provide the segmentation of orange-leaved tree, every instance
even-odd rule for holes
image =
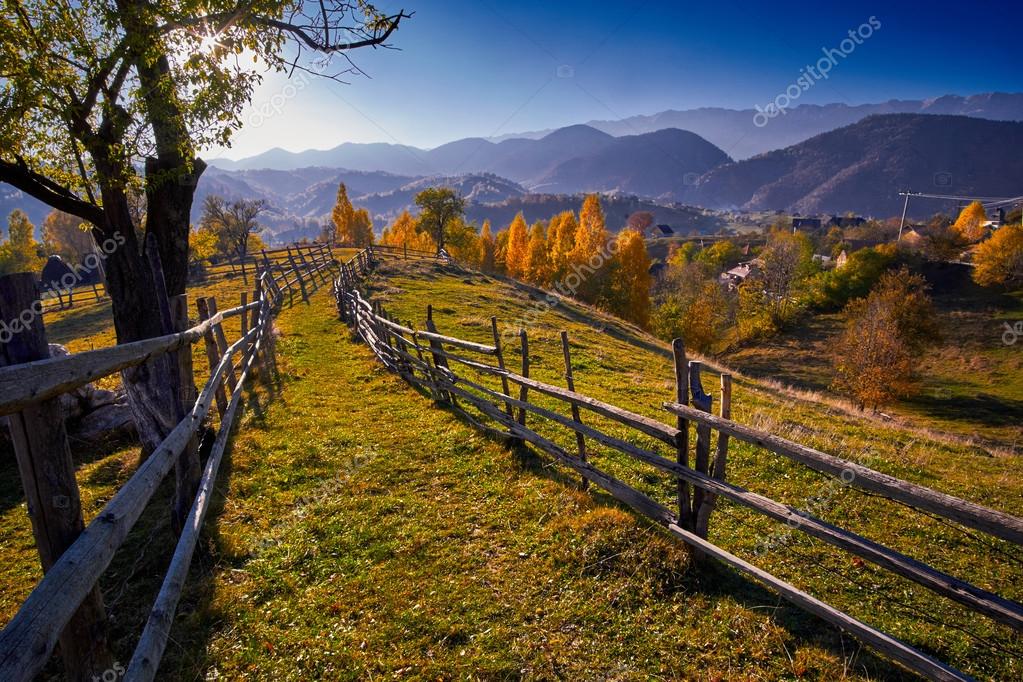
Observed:
[[[969,243],[974,243],[982,239],[986,231],[984,224],[987,220],[986,212],[982,204],[978,201],[974,201],[965,207],[961,212],[953,226],[953,228],[963,240]]]
[[[886,272],[866,298],[852,301],[845,309],[846,325],[833,347],[835,375],[834,387],[854,399],[862,407],[877,408],[913,394],[918,385],[916,370],[923,348],[939,339],[939,331],[925,279],[903,267],[899,272]]]
[[[552,281],[562,281],[568,273],[569,261],[569,254],[573,250],[578,224],[574,211],[569,210],[561,213],[552,218],[548,233],[548,247]]]
[[[604,215],[597,195],[588,195],[585,199],[579,217],[579,225],[575,234],[574,245],[568,256],[569,266],[577,271],[581,280],[575,296],[588,303],[597,303],[606,285],[607,273],[610,260],[607,250],[609,235],[606,228]]]
[[[358,248],[362,248],[372,245],[374,238],[371,219],[366,209],[355,209],[347,194],[347,189],[344,183],[340,183],[337,194],[336,202],[332,212],[332,218],[334,225],[334,241],[339,244]]]
[[[974,257],[975,266],[973,273],[973,280],[983,286],[1004,286],[1008,288],[1016,288],[1023,287],[1023,225],[1005,225],[994,232],[990,238],[980,244]]]
[[[525,280],[540,286],[546,286],[549,282],[550,272],[546,237],[544,224],[538,221],[531,227],[523,267]]]
[[[508,230],[507,246],[505,252],[505,265],[508,276],[515,278],[522,278],[525,272],[526,253],[528,248],[528,228],[521,212],[515,216]]]
[[[392,225],[384,230],[381,240],[381,244],[416,250],[434,252],[436,247],[430,235],[418,230],[416,219],[406,210],[397,217]]]
[[[482,272],[490,274],[496,272],[496,241],[492,233],[490,221],[485,219],[480,234],[480,261],[479,268]]]

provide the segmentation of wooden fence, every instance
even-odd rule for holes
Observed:
[[[1023,544],[1023,520],[874,470],[730,420],[731,382],[729,375],[721,376],[721,414],[711,414],[711,397],[702,389],[699,362],[687,362],[682,340],[674,341],[675,399],[662,405],[675,423],[664,423],[575,392],[567,332],[561,332],[567,388],[530,379],[527,331],[519,330],[522,369],[517,373],[506,366],[497,320],[491,317],[493,344],[482,344],[438,333],[429,305],[424,330],[392,318],[379,303],[367,300],[360,292],[360,281],[381,255],[367,249],[343,265],[333,287],[339,315],[387,368],[446,404],[478,429],[539,448],[582,475],[583,485],[590,481],[657,523],[691,547],[698,561],[711,557],[746,574],[808,612],[849,633],[892,660],[921,675],[934,680],[965,680],[969,676],[845,613],[706,540],[709,520],[719,497],[773,519],[914,582],[981,615],[1023,632],[1023,605],[946,574],[918,560],[797,509],[729,483],[726,479],[729,439],[746,442],[835,478],[854,489],[902,503],[964,526],[1016,544]],[[677,501],[673,510],[593,465],[586,446],[596,442],[677,480]],[[562,447],[529,425],[529,419],[570,430],[575,436],[574,452]],[[610,435],[582,418],[584,410],[631,429],[638,437],[626,439]],[[566,415],[537,404],[536,395],[570,409]],[[489,387],[467,375],[492,378],[496,387]],[[636,443],[658,443],[652,447]]]
[[[41,320],[0,347],[0,413],[7,416],[45,575],[0,634],[0,680],[31,680],[49,660],[58,642],[69,679],[90,680],[104,668],[106,616],[96,584],[169,472],[176,470],[175,502],[183,503],[177,545],[144,629],[126,672],[126,680],[153,680],[166,645],[178,600],[211,498],[225,448],[240,411],[244,386],[257,367],[267,376],[275,372],[274,318],[286,299],[308,295],[331,280],[337,265],[326,248],[297,254],[287,249],[287,268],[265,257],[255,272],[252,301],[244,293],[238,306],[219,312],[213,298],[196,301],[201,323],[178,333],[59,358],[49,358]],[[184,348],[191,377],[191,344],[203,340],[210,367],[209,378],[182,419],[91,522],[84,527],[75,476],[58,396],[92,381]],[[13,319],[38,296],[32,274],[0,278],[0,314],[5,321]],[[215,402],[219,416],[219,429],[201,474],[195,444]],[[241,320],[241,336],[229,345],[221,323],[236,316]],[[180,475],[191,452],[197,474],[190,481]]]
[[[203,268],[203,275],[195,282],[206,284],[239,277],[248,285],[249,279],[255,276],[258,271],[271,269],[278,274],[292,269],[291,260],[301,267],[316,262],[333,259],[332,247],[324,243],[296,244],[274,249],[266,250],[240,258],[223,259],[210,263]],[[77,307],[85,307],[110,300],[103,283],[66,288],[44,287],[40,300],[45,313]]]

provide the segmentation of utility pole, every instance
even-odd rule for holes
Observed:
[[[904,206],[901,217],[900,223],[899,234],[898,232],[897,242],[901,241],[901,238],[903,233],[908,207],[909,198],[912,193],[911,191],[900,192],[905,198]]]

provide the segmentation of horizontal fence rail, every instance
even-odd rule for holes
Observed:
[[[198,299],[201,322],[185,331],[143,341],[71,355],[0,367],[0,415],[14,415],[102,377],[205,340],[211,372],[190,410],[47,571],[0,635],[0,680],[32,680],[50,658],[70,621],[97,583],[160,486],[207,422],[214,403],[220,418],[218,430],[182,528],[165,578],[127,671],[127,680],[153,680],[167,643],[174,614],[187,574],[190,561],[210,504],[213,488],[227,444],[240,411],[244,386],[257,367],[267,376],[275,371],[273,323],[285,300],[292,301],[300,291],[303,298],[332,280],[339,264],[325,245],[301,252],[291,248],[276,252],[288,254],[287,266],[271,260],[267,251],[253,269],[255,289],[251,303],[243,293],[239,306],[218,313],[214,299]],[[240,316],[242,332],[239,338],[228,345],[223,329],[222,321]],[[226,401],[225,386],[230,388],[230,402]]]
[[[797,509],[724,481],[729,438],[748,443],[848,483],[856,489],[906,505],[1015,544],[1023,544],[1023,520],[865,467],[730,420],[730,376],[722,376],[722,417],[709,413],[710,397],[702,390],[699,362],[686,363],[681,342],[676,340],[677,399],[662,406],[677,419],[676,427],[576,392],[570,382],[568,389],[529,378],[528,335],[520,330],[522,370],[518,373],[506,367],[496,318],[490,318],[495,343],[488,345],[438,333],[429,305],[424,330],[392,318],[381,305],[363,297],[360,282],[382,258],[379,249],[361,251],[342,266],[333,287],[338,314],[386,367],[456,411],[473,426],[515,442],[529,443],[557,459],[634,509],[663,526],[669,533],[691,546],[698,558],[712,557],[750,576],[799,607],[848,632],[891,659],[932,680],[968,680],[969,676],[841,611],[706,540],[708,519],[718,496],[782,523],[923,586],[974,611],[1023,633],[1023,605],[943,573],[921,561]],[[673,477],[678,483],[679,510],[672,510],[588,462],[587,441],[597,443]],[[666,446],[671,458],[625,438],[613,436],[582,419],[585,411],[613,421]],[[570,452],[528,426],[528,414],[575,433],[577,452]],[[536,404],[530,395],[540,395],[571,408],[567,415]],[[489,388],[455,367],[498,380],[501,388]],[[567,333],[561,332],[568,381],[572,375]],[[711,431],[718,431],[717,450],[712,452]],[[690,438],[690,424],[696,432],[695,440]]]

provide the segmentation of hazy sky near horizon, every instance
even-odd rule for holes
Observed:
[[[876,29],[865,31],[847,55],[838,57],[827,78],[817,78],[791,104],[861,103],[996,91],[1023,92],[1023,54],[1017,37],[1023,30],[1023,2],[833,3],[644,2],[603,4],[576,1],[499,3],[488,0],[388,1],[375,3],[383,11],[415,11],[390,41],[400,50],[362,49],[349,54],[368,77],[350,76],[347,85],[313,77],[268,74],[256,92],[231,149],[210,149],[205,156],[246,157],[277,146],[293,151],[330,148],[345,142],[385,142],[431,147],[466,136],[487,137],[674,109],[714,106],[741,109],[766,106],[823,57],[823,49],[841,49],[850,32],[873,20]]]

